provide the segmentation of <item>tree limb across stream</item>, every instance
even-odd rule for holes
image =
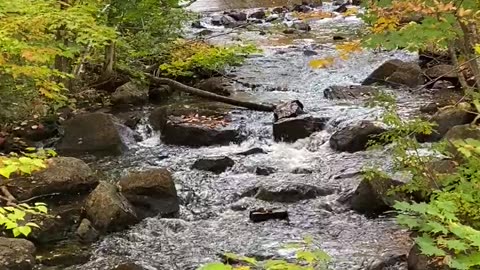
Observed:
[[[216,94],[196,88],[188,86],[174,80],[166,78],[162,78],[156,77],[150,74],[145,74],[152,84],[157,85],[168,85],[174,90],[190,93],[190,94],[210,100],[224,103],[257,111],[273,112],[275,108],[275,105],[271,104],[254,103],[252,102],[238,100]]]

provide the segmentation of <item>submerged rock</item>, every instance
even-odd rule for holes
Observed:
[[[423,84],[424,82],[422,70],[418,64],[405,62],[397,59],[393,59],[395,60],[390,60],[384,63],[370,74],[363,82],[362,85],[370,85],[378,83],[384,85],[389,85],[395,87],[403,86],[412,87],[412,88]]]
[[[288,118],[282,119],[274,123],[273,128],[274,141],[294,142],[300,139],[308,137],[315,132],[321,131],[330,118],[323,117],[316,117],[305,114],[297,117],[292,118]]]
[[[261,222],[274,219],[284,220],[288,220],[289,218],[288,212],[284,210],[273,210],[257,209],[259,210],[250,211],[249,217],[252,222]]]
[[[444,109],[441,109],[432,117],[431,122],[435,124],[435,125],[431,134],[417,134],[416,138],[420,142],[433,142],[441,140],[448,131],[453,127],[459,125],[463,125],[471,123],[474,119],[475,115],[467,111],[471,108],[469,104],[461,104],[457,107],[453,107]]]
[[[351,153],[365,150],[367,149],[367,145],[370,140],[375,140],[375,136],[387,131],[383,128],[378,126],[370,121],[361,121],[360,123],[345,127],[337,131],[331,136],[330,140],[330,144],[331,148],[338,151],[349,152]]]
[[[32,270],[36,262],[35,259],[34,254],[36,250],[34,244],[29,241],[22,239],[16,239],[10,238],[0,237],[0,269],[5,270]]]
[[[141,105],[145,104],[148,100],[148,88],[144,86],[137,84],[133,82],[129,82],[117,88],[111,97],[111,101],[113,105],[118,107],[132,105]]]
[[[56,149],[63,155],[82,155],[86,154],[105,155],[119,155],[128,148],[122,139],[120,131],[121,125],[116,121],[112,115],[101,113],[88,113],[84,114],[78,115],[64,123],[64,135]]]
[[[255,170],[256,175],[267,176],[276,172],[277,172],[277,169],[272,167],[257,167]]]
[[[363,179],[348,202],[350,206],[350,208],[360,213],[368,215],[377,215],[392,209],[392,207],[396,200],[401,200],[404,198],[400,195],[394,194],[390,194],[390,191],[394,188],[405,184],[403,182],[386,178],[376,178],[374,179]]]
[[[228,13],[228,15],[237,21],[246,21],[247,19],[247,14],[243,12],[233,11],[235,12],[232,12]]]
[[[171,173],[165,169],[150,169],[150,170],[138,172],[131,172],[126,176],[119,180],[119,184],[122,194],[135,206],[137,214],[142,218],[159,214],[166,215],[174,214],[179,211],[179,200],[174,182]]]
[[[255,147],[243,152],[237,153],[237,155],[249,156],[251,155],[262,154],[266,154],[267,152],[261,148],[257,147]]]
[[[111,269],[112,270],[144,270],[146,269],[137,264],[129,262],[130,263],[122,263],[118,265]]]
[[[219,174],[226,171],[228,168],[233,167],[235,163],[231,158],[227,157],[213,157],[211,158],[205,158],[195,161],[191,168],[193,169],[205,171],[209,171],[214,173]]]
[[[327,188],[322,188],[314,186],[307,184],[295,182],[281,182],[283,183],[269,184],[259,187],[255,195],[254,194],[255,198],[265,201],[276,202],[281,202],[292,203],[304,200],[312,199],[320,196],[324,196],[329,195],[334,193],[333,189]],[[246,194],[248,195],[248,191]]]
[[[11,193],[19,200],[26,200],[36,196],[49,195],[58,193],[63,196],[74,195],[80,195],[85,194],[92,190],[98,183],[94,173],[86,163],[79,159],[68,157],[57,157],[51,159],[46,169],[33,173],[31,176],[15,178],[8,182],[8,187]]]
[[[126,228],[138,222],[138,218],[133,207],[127,199],[120,193],[118,191],[116,187],[106,182],[100,182],[96,189],[88,196],[85,206],[86,217],[91,221],[95,228],[102,232],[109,231],[118,231]]]
[[[328,99],[359,99],[373,96],[379,92],[377,88],[371,86],[355,85],[345,86],[333,85],[324,90],[324,97]]]

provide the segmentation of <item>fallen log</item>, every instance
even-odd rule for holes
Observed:
[[[216,94],[196,88],[185,85],[172,79],[156,77],[150,74],[145,74],[152,84],[157,85],[168,85],[174,90],[185,92],[203,98],[236,106],[246,108],[251,110],[269,112],[273,112],[275,108],[275,105],[271,104],[254,103],[252,102],[238,100]]]

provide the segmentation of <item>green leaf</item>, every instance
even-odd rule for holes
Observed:
[[[428,256],[443,256],[447,255],[446,252],[439,248],[437,246],[433,238],[425,234],[423,234],[423,236],[415,238],[416,243],[419,247],[423,254],[427,255]]]
[[[215,262],[217,263],[211,263],[206,265],[199,269],[202,270],[233,270],[233,268],[231,266],[223,264],[224,263]]]
[[[28,236],[31,232],[32,231],[31,227],[27,226],[20,226],[19,228],[18,226],[18,231],[25,236]]]

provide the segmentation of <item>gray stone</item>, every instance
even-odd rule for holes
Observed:
[[[406,86],[411,87],[415,87],[423,84],[424,82],[422,70],[418,64],[405,62],[397,59],[393,59],[395,60],[390,60],[384,63],[370,74],[362,83],[364,85],[380,84],[385,85],[389,85],[395,87]]]
[[[114,106],[139,105],[145,104],[148,100],[148,88],[144,86],[137,84],[133,82],[129,82],[119,87],[118,87],[111,97],[111,101]]]
[[[361,121],[360,123],[345,127],[337,131],[331,136],[330,140],[330,144],[331,148],[338,151],[347,152],[353,153],[354,152],[362,151],[367,149],[369,141],[376,140],[375,136],[379,135],[386,130],[370,121]]]
[[[269,184],[259,187],[255,195],[255,198],[266,201],[275,202],[283,202],[292,203],[304,200],[312,199],[320,196],[324,196],[329,195],[334,193],[333,189],[327,188],[322,188],[314,186],[307,184],[295,182],[283,182],[281,183]]]
[[[316,117],[309,115],[305,114],[300,116],[292,118],[288,118],[282,119],[274,123],[273,128],[274,141],[294,142],[300,139],[308,137],[314,133],[322,130],[329,119],[325,117]]]
[[[10,238],[0,237],[0,269],[5,270],[32,270],[35,264],[35,259],[34,254],[36,250],[34,244],[26,240],[22,239],[16,239]]]
[[[76,234],[82,242],[86,243],[90,243],[95,241],[99,239],[99,234],[97,230],[96,230],[88,219],[82,219],[76,231]]]
[[[235,163],[233,160],[228,157],[212,157],[210,158],[205,158],[195,161],[191,168],[193,169],[205,171],[209,171],[214,173],[219,174],[226,171],[228,168],[233,167]]]

